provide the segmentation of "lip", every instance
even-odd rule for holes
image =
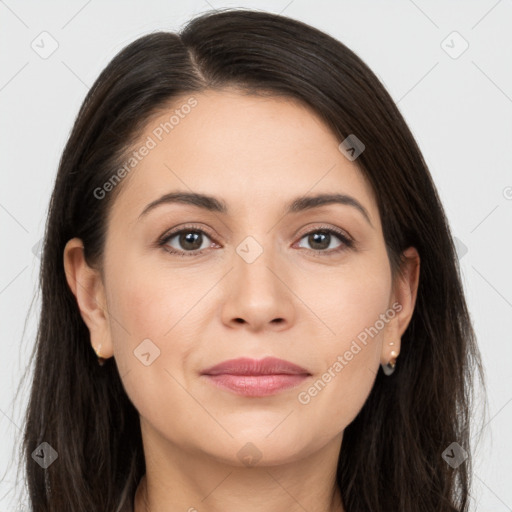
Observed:
[[[238,358],[225,361],[206,369],[201,372],[212,383],[222,388],[227,389],[239,395],[256,397],[273,395],[290,388],[297,386],[311,375],[306,369],[288,361],[272,357],[267,357],[260,360],[245,358]]]
[[[307,370],[291,362],[273,357],[266,357],[260,360],[248,358],[240,358],[227,360],[204,370],[200,373],[208,375],[216,375],[223,374],[253,376],[284,374],[290,375],[305,374],[310,374]]]

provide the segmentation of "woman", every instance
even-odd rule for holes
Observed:
[[[193,19],[179,34],[160,32],[141,37],[121,51],[101,73],[82,105],[61,160],[49,211],[41,268],[42,310],[38,334],[36,366],[24,437],[25,467],[31,503],[35,511],[296,511],[468,511],[471,465],[469,440],[472,381],[475,370],[482,377],[479,355],[464,297],[451,233],[432,179],[418,147],[392,99],[369,68],[343,44],[304,23],[270,13],[227,9]]]

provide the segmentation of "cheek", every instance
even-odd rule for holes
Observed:
[[[206,292],[205,276],[200,274],[166,267],[164,263],[159,261],[156,266],[153,259],[135,254],[131,256],[127,255],[120,264],[111,264],[109,270],[109,307],[112,311],[113,320],[119,320],[130,334],[130,338],[134,341],[141,341],[145,338],[170,339],[174,328],[183,329],[182,321]]]
[[[368,257],[356,256],[345,264],[329,267],[308,275],[306,272],[296,278],[294,289],[302,300],[318,318],[320,327],[318,331],[325,340],[332,339],[332,348],[341,349],[355,337],[367,328],[373,326],[379,319],[380,315],[386,312],[389,306],[392,285],[389,265],[387,259],[379,253]]]
[[[321,336],[316,336],[316,350],[313,356],[317,362],[318,373],[309,387],[301,390],[297,397],[299,404],[312,414],[314,410],[330,412],[322,418],[330,427],[325,429],[331,433],[341,431],[353,420],[364,404],[371,390],[379,367],[381,350],[387,323],[394,315],[389,312],[389,301],[391,290],[391,280],[387,260],[377,258],[355,265],[333,269],[329,276],[315,276],[315,293],[310,292],[311,288],[306,281],[302,289],[305,302],[313,305],[314,311],[322,321]]]
[[[185,320],[193,304],[198,301],[193,292],[196,288],[188,282],[188,287],[172,273],[155,272],[153,267],[125,258],[121,264],[109,267],[108,306],[110,314],[110,325],[116,360],[125,373],[129,370],[140,371],[147,368],[145,363],[168,366],[170,355],[177,356],[182,348],[176,345],[170,346],[176,332],[182,330],[187,324]],[[147,371],[142,378],[146,378]]]
[[[116,363],[127,394],[136,408],[142,416],[152,418],[156,421],[161,417],[163,425],[170,424],[171,418],[164,415],[170,410],[182,410],[184,403],[188,403],[190,399],[179,384],[184,382],[183,368],[190,354],[194,351],[196,320],[193,307],[200,297],[200,292],[204,295],[204,289],[194,285],[187,280],[188,287],[172,273],[155,272],[155,267],[144,267],[140,262],[133,267],[126,259],[123,264],[110,269],[109,301],[110,325]]]

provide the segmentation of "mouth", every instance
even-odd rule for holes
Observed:
[[[312,375],[306,369],[288,361],[271,357],[267,357],[261,360],[242,358],[228,360],[202,371],[201,375],[214,385],[242,396],[257,397],[270,396],[299,385]]]

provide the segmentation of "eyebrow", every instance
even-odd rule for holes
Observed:
[[[152,210],[161,205],[177,203],[192,205],[213,212],[227,214],[229,210],[227,204],[222,200],[205,194],[185,192],[171,192],[160,197],[147,205],[139,216],[139,219],[146,215]],[[340,204],[350,206],[358,210],[364,217],[373,229],[373,226],[367,210],[360,202],[353,197],[345,194],[327,194],[325,193],[312,196],[307,196],[299,197],[289,202],[285,207],[284,214],[297,213],[307,210],[331,204]]]

